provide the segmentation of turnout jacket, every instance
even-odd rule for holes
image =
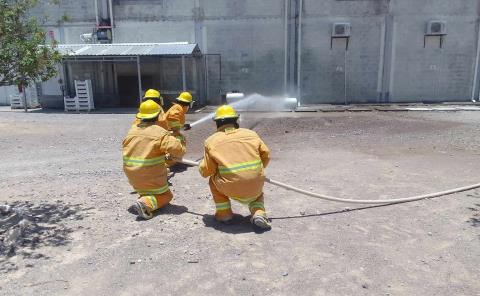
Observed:
[[[200,164],[199,169],[200,173],[204,178],[209,176],[218,190],[229,197],[237,199],[245,199],[257,197],[262,193],[264,182],[264,168],[268,165],[270,157],[269,149],[261,139],[255,132],[248,129],[240,128],[236,129],[233,125],[228,125],[219,130],[205,141],[205,145],[204,158]]]
[[[142,123],[132,126],[127,135],[123,141],[123,168],[129,182],[140,195],[153,194],[161,194],[169,190],[167,180],[167,172],[165,162],[165,157],[167,153],[174,158],[180,158],[185,154],[185,149],[181,142],[173,136],[165,129],[154,123]]]

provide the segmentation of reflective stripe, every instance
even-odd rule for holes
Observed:
[[[158,208],[157,201],[155,197],[156,196],[150,195],[148,196],[144,196],[151,204],[153,210],[156,210]]]
[[[220,174],[230,174],[243,171],[252,170],[258,170],[262,168],[262,162],[259,158],[259,160],[252,161],[241,163],[236,164],[232,166],[227,167],[223,166],[219,166],[219,170]]]
[[[231,208],[231,206],[230,202],[224,202],[222,203],[215,203],[216,209],[218,211],[223,210],[227,210]]]
[[[168,121],[169,126],[173,128],[181,128],[182,126],[180,122],[178,121]]]
[[[257,200],[258,196],[256,197],[234,197],[232,196],[231,198],[243,204],[247,205],[251,203],[253,201]]]
[[[164,164],[165,162],[165,156],[163,156],[152,158],[147,158],[149,159],[144,158],[132,157],[125,156],[124,155],[123,160],[125,166],[133,166],[140,167],[157,165]]]
[[[151,189],[139,189],[135,188],[135,192],[136,190],[138,194],[143,195],[160,194],[167,192],[169,189],[169,185],[167,184],[164,186],[159,188]]]
[[[262,202],[252,202],[249,204],[249,208],[251,209],[254,208],[258,208],[264,210],[264,203]]]

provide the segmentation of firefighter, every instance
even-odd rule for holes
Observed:
[[[123,169],[130,183],[134,189],[140,196],[133,207],[136,211],[139,217],[146,219],[152,218],[154,211],[165,206],[172,200],[173,196],[169,188],[167,181],[167,171],[165,157],[167,153],[173,157],[180,158],[185,154],[185,147],[173,136],[167,130],[156,124],[161,113],[161,106],[152,100],[147,100],[140,105],[139,112],[136,116],[140,123],[132,126],[127,135],[123,141]]]
[[[160,93],[160,92],[154,89],[148,89],[145,93],[142,102],[144,102],[148,100],[152,100],[157,103],[160,107],[160,112],[156,124],[168,130],[168,126],[165,119],[165,114],[163,108],[162,108],[164,104],[163,98]],[[134,125],[138,125],[141,121],[140,119],[136,118],[133,123]]]
[[[186,145],[185,137],[180,133],[181,129],[188,130],[190,129],[190,125],[185,123],[185,115],[191,107],[193,103],[192,95],[188,92],[182,92],[175,100],[172,106],[165,114],[165,119],[167,123],[169,129],[173,134],[178,139],[185,145]]]
[[[203,177],[209,177],[209,184],[216,208],[215,217],[217,221],[229,223],[233,217],[230,200],[232,199],[248,206],[251,213],[251,223],[260,228],[265,229],[271,229],[270,222],[265,212],[263,190],[265,174],[264,169],[268,164],[270,157],[269,149],[255,132],[244,128],[239,128],[238,120],[239,116],[232,106],[225,105],[217,108],[214,119],[218,130],[205,141],[204,159],[200,162],[199,171]]]

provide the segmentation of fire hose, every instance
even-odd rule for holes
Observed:
[[[424,199],[433,198],[441,196],[453,194],[478,188],[480,188],[480,183],[470,185],[433,193],[414,196],[410,197],[393,199],[383,199],[377,200],[363,199],[348,199],[335,197],[317,193],[312,192],[295,187],[272,179],[268,177],[264,177],[266,182],[279,187],[305,195],[312,197],[330,201],[337,202],[356,204],[391,204],[409,202],[416,201]],[[199,162],[194,161],[185,159],[182,159],[177,161],[186,165],[195,166],[199,166]]]

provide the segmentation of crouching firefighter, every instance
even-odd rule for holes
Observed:
[[[152,100],[147,100],[140,105],[139,112],[136,117],[141,121],[137,125],[133,125],[123,141],[123,168],[129,182],[140,196],[133,207],[139,216],[145,219],[149,219],[153,217],[153,212],[165,206],[172,200],[173,196],[169,188],[167,181],[167,170],[165,160],[165,156],[167,153],[173,157],[180,158],[184,155],[185,149],[181,142],[171,135],[170,132],[156,124],[161,111],[161,106]]]
[[[190,129],[190,125],[185,123],[185,116],[188,111],[192,106],[194,102],[192,96],[189,92],[182,92],[175,100],[172,106],[165,114],[165,119],[168,125],[168,129],[180,140],[185,144],[185,138],[181,132],[182,127],[185,131],[186,130]]]
[[[216,208],[215,217],[217,221],[229,223],[233,216],[231,205],[231,199],[248,206],[251,213],[251,223],[262,229],[270,229],[271,225],[265,211],[263,191],[264,181],[264,168],[268,165],[270,150],[255,132],[244,128],[239,128],[238,120],[239,116],[231,106],[225,105],[218,108],[214,117],[217,127],[217,131],[205,141],[204,157],[199,167],[200,174],[204,177],[210,177],[209,184]]]
[[[165,129],[168,129],[168,125],[165,118],[165,114],[163,109],[164,103],[163,97],[161,96],[160,92],[154,89],[148,89],[145,93],[142,102],[144,102],[148,100],[152,100],[160,106],[160,110],[157,122],[155,123]],[[141,121],[141,119],[137,118],[136,118],[133,123],[134,125],[138,125]]]

